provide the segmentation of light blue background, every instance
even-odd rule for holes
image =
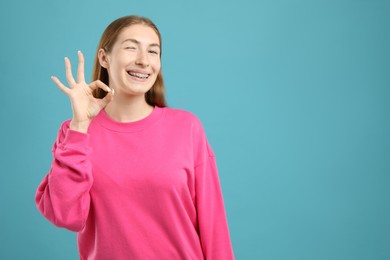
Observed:
[[[190,110],[201,119],[217,157],[233,245],[237,259],[303,260],[340,259],[390,259],[390,1],[368,0],[292,1],[288,0],[192,1],[84,1],[80,0],[54,1],[13,1],[0,2],[1,141],[0,210],[0,259],[78,259],[75,234],[53,226],[40,215],[34,204],[35,190],[50,167],[52,145],[61,122],[71,116],[68,99],[49,79],[54,74],[64,79],[63,57],[68,56],[75,62],[79,48],[85,53],[89,78],[96,46],[102,32],[111,21],[123,15],[137,14],[149,17],[160,27],[163,38],[163,69],[170,106]]]

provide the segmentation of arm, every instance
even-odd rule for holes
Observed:
[[[36,195],[36,204],[41,213],[51,222],[57,226],[66,228],[73,231],[79,231],[83,229],[89,212],[90,198],[89,191],[93,183],[92,171],[88,156],[90,152],[89,143],[89,135],[69,129],[69,120],[62,125],[55,143],[53,147],[53,161],[50,171],[44,178],[37,190]]]
[[[234,255],[231,243],[227,220],[224,205],[215,158],[211,148],[207,145],[210,155],[206,157],[205,161],[195,167],[196,185],[196,203],[197,209],[199,230],[201,243],[205,258],[206,259],[217,260],[222,259],[227,260],[234,259]]]
[[[45,177],[39,186],[36,195],[36,204],[43,215],[54,224],[60,227],[64,227],[74,231],[79,231],[83,229],[89,212],[90,198],[89,191],[93,182],[91,166],[87,156],[90,154],[88,128],[92,120],[99,112],[103,108],[113,99],[114,91],[102,82],[98,80],[88,84],[85,82],[84,73],[84,55],[79,51],[78,54],[79,62],[77,72],[77,79],[73,78],[70,60],[65,58],[66,77],[69,87],[67,87],[56,77],[51,77],[57,86],[70,98],[73,114],[72,122],[67,121],[62,125],[55,143],[53,147],[53,160],[50,172]],[[94,98],[93,91],[99,87],[109,93],[102,99]]]

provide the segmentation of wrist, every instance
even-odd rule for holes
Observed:
[[[72,119],[70,123],[69,129],[70,128],[72,130],[84,133],[87,133],[88,131],[89,126],[91,122],[92,121],[87,120],[83,121],[77,121],[73,119]]]

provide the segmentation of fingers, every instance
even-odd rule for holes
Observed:
[[[79,60],[77,74],[77,82],[83,82],[85,81],[84,74],[84,57],[81,51],[78,51],[78,58]]]
[[[69,95],[69,88],[68,88],[64,85],[62,83],[57,77],[53,76],[51,76],[51,78],[54,82],[59,88],[62,91],[67,95]]]
[[[76,85],[76,83],[73,76],[71,66],[70,60],[66,57],[65,58],[65,63],[66,73],[66,77],[67,81],[71,88],[73,88],[74,85]]]
[[[108,86],[101,81],[99,80],[93,82],[88,86],[85,82],[84,72],[85,60],[83,55],[81,51],[78,51],[78,58],[79,60],[77,72],[77,83],[75,80],[72,73],[71,63],[69,59],[70,58],[65,57],[65,59],[66,79],[68,83],[70,88],[69,88],[62,83],[57,77],[53,76],[51,78],[60,89],[62,91],[69,96],[69,93],[70,95],[72,89],[77,85],[82,85],[87,86],[92,90],[99,88],[109,93],[112,91]]]
[[[90,88],[94,90],[95,89],[99,88],[107,92],[111,92],[112,91],[111,88],[110,88],[105,84],[101,81],[99,80],[97,80],[95,81],[90,84]]]
[[[103,109],[108,103],[109,103],[113,100],[115,92],[114,93],[114,89],[109,88],[108,86],[101,81],[99,80],[98,80],[91,83],[90,86],[91,89],[95,89],[99,88],[109,93],[102,99],[98,99],[98,101]]]
[[[113,90],[109,92],[104,98],[99,100],[100,103],[102,108],[103,108],[109,103],[113,100],[114,96],[114,89],[111,89]]]

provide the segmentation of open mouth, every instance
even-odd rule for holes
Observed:
[[[150,74],[137,72],[133,71],[127,71],[127,72],[130,76],[135,77],[139,79],[149,79],[147,78],[151,75]]]

